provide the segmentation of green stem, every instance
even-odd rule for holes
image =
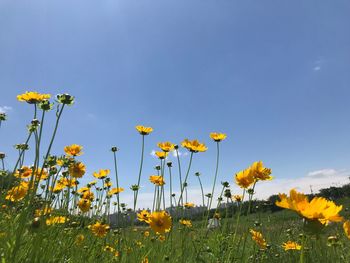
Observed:
[[[178,164],[179,175],[180,187],[180,191],[182,188],[182,184],[183,186],[182,179],[181,166],[179,154],[178,149],[175,149],[176,151],[177,160]],[[180,204],[183,206],[183,203]]]
[[[141,177],[142,169],[143,165],[144,153],[144,139],[145,135],[142,135],[142,148],[141,155],[140,166],[138,178],[137,188],[134,200],[134,211],[136,211],[136,207],[138,195],[139,188]]]
[[[199,176],[197,176],[199,181],[200,186],[202,195],[202,202],[204,208],[205,206],[205,202],[204,193],[203,186],[201,180]]]
[[[179,197],[178,206],[180,206],[180,201],[181,203],[182,205],[183,203],[183,196],[184,188],[185,188],[184,186],[187,182],[188,177],[192,162],[193,156],[193,152],[191,152],[189,164],[185,178],[184,182],[181,186],[181,192]]]
[[[209,212],[211,208],[212,201],[214,194],[215,187],[218,173],[219,163],[219,153],[220,155],[219,146],[219,142],[215,142],[217,143],[217,151],[216,166],[214,180],[213,186],[211,194],[212,197],[209,204],[208,211]]]
[[[117,163],[116,152],[113,152],[114,158],[114,164],[116,179],[117,188],[119,189],[118,171],[117,167]],[[119,192],[117,195],[118,211],[118,213],[116,217],[117,224],[119,227],[119,223],[120,207],[120,201]]]
[[[170,189],[170,201],[169,199],[170,203],[170,207],[171,209],[170,211],[172,212],[173,205],[172,198],[172,179],[171,168],[169,165],[169,173]]]

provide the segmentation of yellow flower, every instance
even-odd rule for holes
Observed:
[[[36,209],[34,215],[36,217],[42,216],[44,215],[48,215],[52,212],[52,208],[48,207],[44,207],[43,209]]]
[[[195,206],[194,203],[188,202],[187,201],[184,205],[185,208],[190,209],[188,208],[193,208]]]
[[[137,214],[137,217],[139,221],[148,222],[149,218],[151,214],[146,210],[143,210]]]
[[[85,238],[86,237],[82,234],[78,234],[75,239],[75,244],[77,245],[81,245]]]
[[[233,199],[237,202],[241,202],[243,198],[243,196],[241,195],[233,195],[232,198]]]
[[[30,178],[33,172],[32,168],[31,168],[27,166],[22,166],[21,168],[16,171],[15,176],[19,178]]]
[[[29,178],[32,176],[34,167],[32,167],[22,166],[21,168],[16,171],[15,176],[22,179]],[[36,181],[40,180],[44,180],[48,178],[48,174],[46,170],[45,169],[37,168],[34,174],[35,178]]]
[[[257,180],[272,180],[273,178],[271,175],[271,169],[267,168],[265,168],[262,162],[263,161],[258,161],[260,162],[254,162],[252,166],[250,168],[254,178]]]
[[[54,188],[50,190],[54,193],[58,193],[62,191],[62,190],[67,186],[59,182],[57,182],[54,187]]]
[[[160,235],[159,234],[158,239],[160,242],[164,242],[166,238],[164,235]]]
[[[85,192],[90,191],[90,188],[88,187],[82,187],[78,189],[77,192],[81,194]]]
[[[191,220],[188,220],[182,219],[178,221],[180,222],[179,223],[184,226],[189,228],[192,227],[192,223]]]
[[[310,202],[304,194],[297,192],[294,188],[290,192],[290,197],[288,197],[284,194],[279,194],[280,201],[276,201],[276,205],[280,207],[296,211],[300,215],[305,218],[309,220],[318,220],[321,224],[326,225],[330,222],[339,222],[344,219],[338,214],[342,209],[342,205],[338,206],[332,201],[330,201],[322,197],[314,197]]]
[[[107,177],[110,172],[110,170],[108,169],[100,169],[99,172],[95,172],[94,171],[93,176],[98,179],[103,179]]]
[[[255,181],[255,180],[252,173],[250,168],[243,170],[239,172],[235,175],[235,178],[237,185],[241,187],[246,189],[250,187]]]
[[[113,252],[116,250],[114,248],[109,245],[107,245],[102,249],[105,251],[109,252]]]
[[[172,224],[171,218],[167,212],[165,211],[157,211],[155,212],[154,212],[149,216],[148,223],[152,229],[156,232],[160,233],[164,233],[170,231]]]
[[[163,186],[165,183],[163,176],[151,175],[153,176],[150,176],[149,180],[154,184],[159,186]]]
[[[91,201],[89,199],[85,199],[83,198],[79,200],[78,205],[79,209],[84,213],[88,212],[90,209],[91,205]]]
[[[255,231],[252,229],[250,229],[250,232],[252,236],[252,238],[261,249],[266,249],[267,245],[266,241],[261,233],[257,231]]]
[[[69,146],[65,146],[64,149],[65,153],[69,156],[79,156],[83,154],[82,150],[83,148],[82,146],[75,144],[73,144]]]
[[[88,227],[94,235],[98,237],[102,237],[106,236],[110,228],[109,225],[105,224],[103,224],[97,221],[95,224],[91,225],[88,226]]]
[[[118,187],[120,188],[112,188],[109,192],[108,190],[108,194],[109,196],[116,195],[124,191],[124,188]]]
[[[95,185],[97,182],[97,180],[95,180],[90,182],[89,181],[88,185],[91,186]]]
[[[147,256],[143,258],[141,262],[142,263],[149,263],[148,257]]]
[[[136,130],[142,135],[146,135],[150,134],[153,130],[153,128],[151,127],[147,127],[139,125],[140,126],[136,126]]]
[[[62,216],[52,216],[46,219],[46,225],[49,225],[62,224],[69,220],[66,217]]]
[[[286,241],[288,242],[283,243],[282,247],[283,247],[285,251],[290,250],[301,250],[301,245],[298,244],[298,243],[290,241]]]
[[[146,231],[142,234],[146,237],[149,237],[150,236],[150,232],[148,231]]]
[[[7,192],[5,199],[13,202],[22,200],[26,195],[28,191],[29,187],[29,183],[24,181],[23,181],[19,183],[19,185],[13,187],[9,190]]]
[[[57,165],[62,167],[64,164],[64,160],[60,158],[61,159],[57,159],[56,162]]]
[[[219,212],[215,212],[213,216],[213,218],[220,219],[221,217],[220,213]]]
[[[350,239],[350,221],[348,220],[344,222],[343,227],[345,233],[348,238]]]
[[[223,140],[227,137],[226,134],[222,133],[219,133],[214,132],[210,133],[210,138],[217,142],[219,142]]]
[[[156,156],[160,159],[161,159],[161,160],[166,158],[168,154],[168,152],[167,152],[156,151],[154,152]]]
[[[70,187],[77,186],[78,184],[77,180],[74,178],[69,179],[65,177],[61,177],[59,180],[58,178],[57,185],[67,186],[65,187]]]
[[[160,142],[157,144],[159,148],[165,152],[168,152],[173,150],[175,146],[176,145],[170,142]]]
[[[111,181],[107,181],[104,183],[104,187],[110,188],[112,186],[112,182]]]
[[[26,102],[30,104],[36,104],[45,100],[49,99],[52,96],[49,94],[41,94],[37,92],[26,92],[26,93],[18,95],[17,98],[18,101],[22,101]]]
[[[193,140],[193,141],[186,139],[181,143],[182,147],[183,147],[190,151],[191,152],[195,152],[193,153],[200,152],[204,152],[208,149],[207,148],[204,143],[201,143],[197,140]]]
[[[80,178],[85,174],[86,170],[86,166],[81,162],[78,162],[71,164],[68,169],[71,176],[76,178]]]

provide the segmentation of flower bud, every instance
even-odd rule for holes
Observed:
[[[57,97],[57,99],[59,103],[69,105],[69,106],[73,104],[74,102],[74,97],[68,94],[58,94]]]
[[[115,146],[114,145],[111,149],[112,152],[117,152],[119,149]]]

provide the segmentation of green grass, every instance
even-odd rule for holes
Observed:
[[[281,245],[288,240],[302,242],[300,235],[303,231],[303,223],[301,218],[294,213],[286,210],[273,213],[257,213],[246,216],[241,216],[235,242],[233,240],[236,218],[221,219],[221,228],[208,231],[203,227],[204,221],[193,222],[193,227],[187,230],[175,223],[172,231],[166,235],[166,240],[162,241],[146,226],[139,226],[135,229],[130,227],[118,230],[112,230],[104,239],[93,236],[87,227],[72,221],[63,225],[46,226],[42,220],[37,224],[29,220],[25,221],[23,234],[20,238],[20,249],[12,259],[12,248],[18,228],[19,213],[9,208],[2,211],[0,219],[0,252],[3,262],[98,262],[140,262],[146,255],[150,262],[229,262],[227,257],[231,257],[230,262],[300,262],[300,251],[284,251]],[[307,239],[304,262],[350,262],[349,240],[344,235],[341,224],[331,224],[324,229],[321,234],[308,234]],[[249,230],[251,228],[261,231],[269,244],[267,250],[260,250],[252,240]],[[110,245],[120,252],[120,257],[115,257],[111,252],[103,251],[104,245]],[[327,245],[327,239],[330,235],[340,237],[336,245]],[[78,234],[83,234],[86,239],[80,244],[76,244],[75,239]],[[343,203],[345,208],[349,206],[350,199],[343,199],[336,203]],[[143,231],[150,231],[151,235],[145,238]],[[343,212],[343,216],[349,217],[348,212]]]

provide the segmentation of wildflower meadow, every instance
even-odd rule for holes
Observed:
[[[118,170],[118,155],[123,154],[115,144],[105,153],[110,162],[110,167],[103,167],[89,175],[86,171],[88,164],[80,161],[85,146],[76,144],[67,145],[60,153],[51,151],[56,138],[65,134],[59,127],[72,107],[77,107],[74,96],[67,94],[50,95],[32,91],[17,95],[17,101],[34,113],[32,119],[23,121],[27,126],[26,137],[23,143],[15,144],[18,155],[16,162],[5,167],[6,153],[0,152],[1,167],[0,255],[2,263],[65,262],[152,262],[320,262],[350,262],[350,215],[345,208],[349,206],[348,198],[331,200],[318,195],[306,195],[291,188],[289,193],[277,193],[273,202],[255,200],[256,186],[274,180],[273,167],[266,167],[260,159],[241,171],[232,170],[232,174],[220,176],[227,181],[219,181],[221,147],[225,147],[225,139],[230,135],[221,131],[208,134],[208,141],[202,142],[195,139],[179,138],[178,142],[158,142],[154,174],[144,174],[143,169],[148,137],[154,135],[152,127],[136,125],[135,130],[130,130],[130,135],[140,142],[139,173],[129,178],[130,185],[121,185]],[[215,172],[212,176],[212,192],[204,193],[200,174],[191,169],[192,161],[201,158],[201,152],[216,151],[216,158],[212,162]],[[142,184],[154,185],[153,204],[147,209],[140,209],[139,203]],[[178,153],[179,149],[187,151],[190,159],[186,162],[179,158],[174,162],[169,162],[167,157],[170,152]],[[191,203],[186,197],[193,187],[201,189],[201,204]],[[127,192],[133,193],[132,205],[127,206],[122,196]],[[188,185],[189,176],[197,176],[198,186]],[[0,116],[1,128],[9,121],[3,112]],[[48,118],[54,119],[54,127],[45,127]],[[239,185],[240,192],[232,191],[232,185]],[[50,139],[47,145],[42,142],[44,135]],[[181,188],[176,194],[173,190],[175,185]],[[34,159],[28,158],[29,152],[33,152]],[[80,183],[83,178],[88,180],[87,184]],[[268,204],[274,211],[264,209]],[[218,186],[222,187],[220,192],[214,191]],[[3,139],[7,134],[1,133]]]

